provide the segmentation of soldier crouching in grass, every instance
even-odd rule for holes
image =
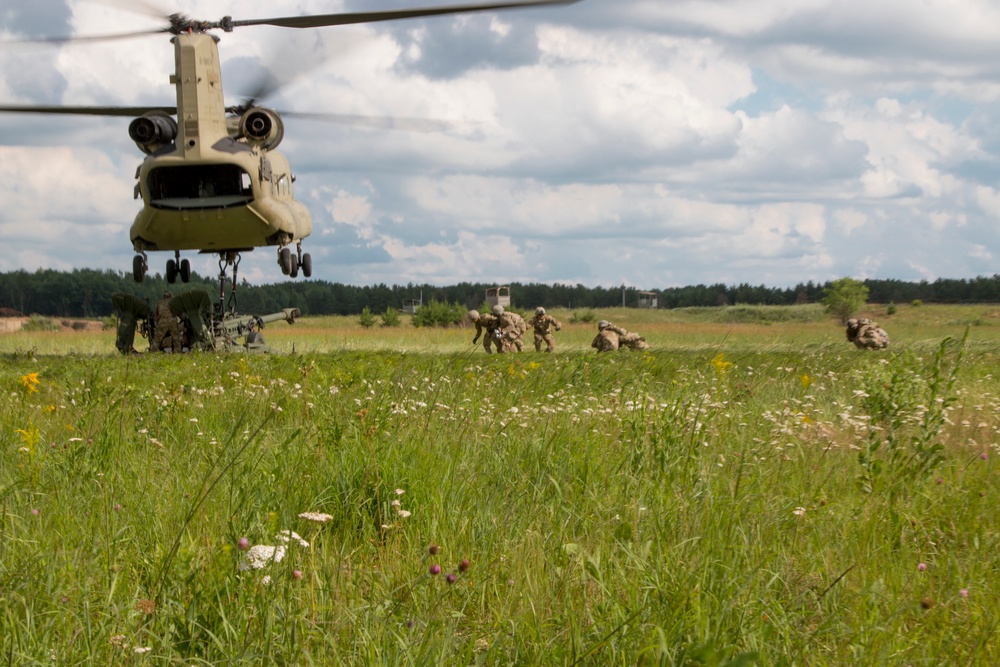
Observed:
[[[847,339],[860,349],[885,349],[889,344],[889,338],[886,332],[874,322],[867,318],[848,319],[846,333]]]
[[[496,320],[496,325],[498,332],[498,353],[517,352],[523,351],[523,336],[527,329],[527,325],[520,315],[511,311],[506,311],[501,305],[497,305],[492,308],[492,313]]]
[[[619,349],[619,337],[617,332],[613,329],[608,321],[603,320],[598,323],[599,332],[592,342],[591,347],[596,348],[598,353],[605,352],[615,351]]]
[[[497,321],[495,317],[489,313],[485,314],[481,314],[476,310],[470,310],[468,313],[468,319],[476,325],[476,334],[472,342],[475,345],[484,333],[483,346],[487,354],[493,353],[491,347],[496,342],[498,354],[501,350],[501,342],[495,339],[495,333]]]
[[[641,335],[626,330],[603,319],[598,325],[599,333],[591,345],[600,351],[606,351],[619,350],[623,348],[627,348],[633,351],[648,350],[649,346]],[[615,343],[614,347],[610,347],[610,341],[612,334],[615,339]]]
[[[543,342],[546,344],[546,352],[552,353],[555,348],[555,343],[554,336],[551,331],[553,328],[557,331],[561,330],[561,324],[554,317],[546,314],[544,307],[538,307],[535,312],[535,316],[527,322],[533,327],[534,333],[534,343],[536,351],[541,351],[541,346]]]

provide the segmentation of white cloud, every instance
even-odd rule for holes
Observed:
[[[656,286],[724,281],[781,284],[860,274],[892,278],[963,277],[990,270],[1000,212],[1000,194],[991,179],[1000,158],[993,124],[965,119],[992,119],[1000,91],[994,68],[1000,53],[1000,6],[990,2],[708,0],[592,2],[557,9],[503,13],[488,19],[442,19],[306,31],[250,27],[219,35],[228,101],[236,102],[264,66],[289,84],[266,102],[283,110],[448,120],[445,132],[399,132],[286,118],[285,152],[298,176],[296,192],[312,209],[315,233],[303,246],[314,255],[315,277],[350,282],[534,280]],[[5,269],[86,266],[128,269],[132,252],[126,233],[139,204],[130,197],[140,155],[126,136],[127,119],[2,116],[0,120],[0,238],[7,249]],[[173,51],[165,34],[132,40],[42,48],[31,55],[0,51],[0,104],[24,102],[111,105],[172,104]],[[282,0],[250,7],[223,0],[182,0],[178,10],[199,18],[286,16],[358,9],[360,3]],[[96,3],[72,2],[74,29],[82,34],[110,33],[161,25],[150,17]],[[239,271],[250,280],[279,280],[273,247],[247,253]],[[491,48],[456,42],[473,27]],[[199,256],[196,270],[215,275],[214,260]],[[463,67],[456,59],[475,56],[473,67]],[[458,66],[440,69],[450,56]]]

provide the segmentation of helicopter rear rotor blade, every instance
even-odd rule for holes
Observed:
[[[62,44],[78,42],[96,42],[122,40],[151,35],[162,34],[171,32],[171,28],[165,26],[164,28],[152,29],[115,34],[87,36],[36,37],[38,38],[9,39],[5,40],[0,44]]]
[[[9,113],[29,113],[75,115],[113,116],[124,117],[138,117],[150,112],[160,112],[172,115],[176,115],[176,107],[159,106],[129,107],[93,107],[71,106],[25,106],[0,106],[0,112]]]
[[[530,0],[526,2],[506,2],[483,4],[456,5],[398,10],[347,13],[263,19],[234,20],[230,23],[234,27],[261,25],[268,25],[293,28],[311,28],[376,22],[441,15],[542,6],[574,4],[580,0]]]

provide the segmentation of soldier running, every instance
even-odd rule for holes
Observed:
[[[543,341],[546,345],[546,352],[552,353],[555,348],[555,341],[551,329],[554,328],[556,332],[561,330],[561,324],[552,315],[547,315],[544,307],[538,307],[535,311],[535,316],[527,322],[533,327],[534,333],[534,343],[536,351],[540,351]]]

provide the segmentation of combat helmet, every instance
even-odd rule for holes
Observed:
[[[541,316],[545,315],[545,311],[544,307],[537,307],[535,311],[535,315]]]
[[[599,331],[602,331],[610,326],[610,322],[606,320],[603,320],[599,321],[598,326]]]
[[[476,310],[470,310],[467,315],[471,321],[476,322],[480,319],[480,313]]]
[[[504,310],[503,306],[498,304],[498,305],[493,306],[492,310],[492,314],[495,316],[499,316],[503,314]]]

